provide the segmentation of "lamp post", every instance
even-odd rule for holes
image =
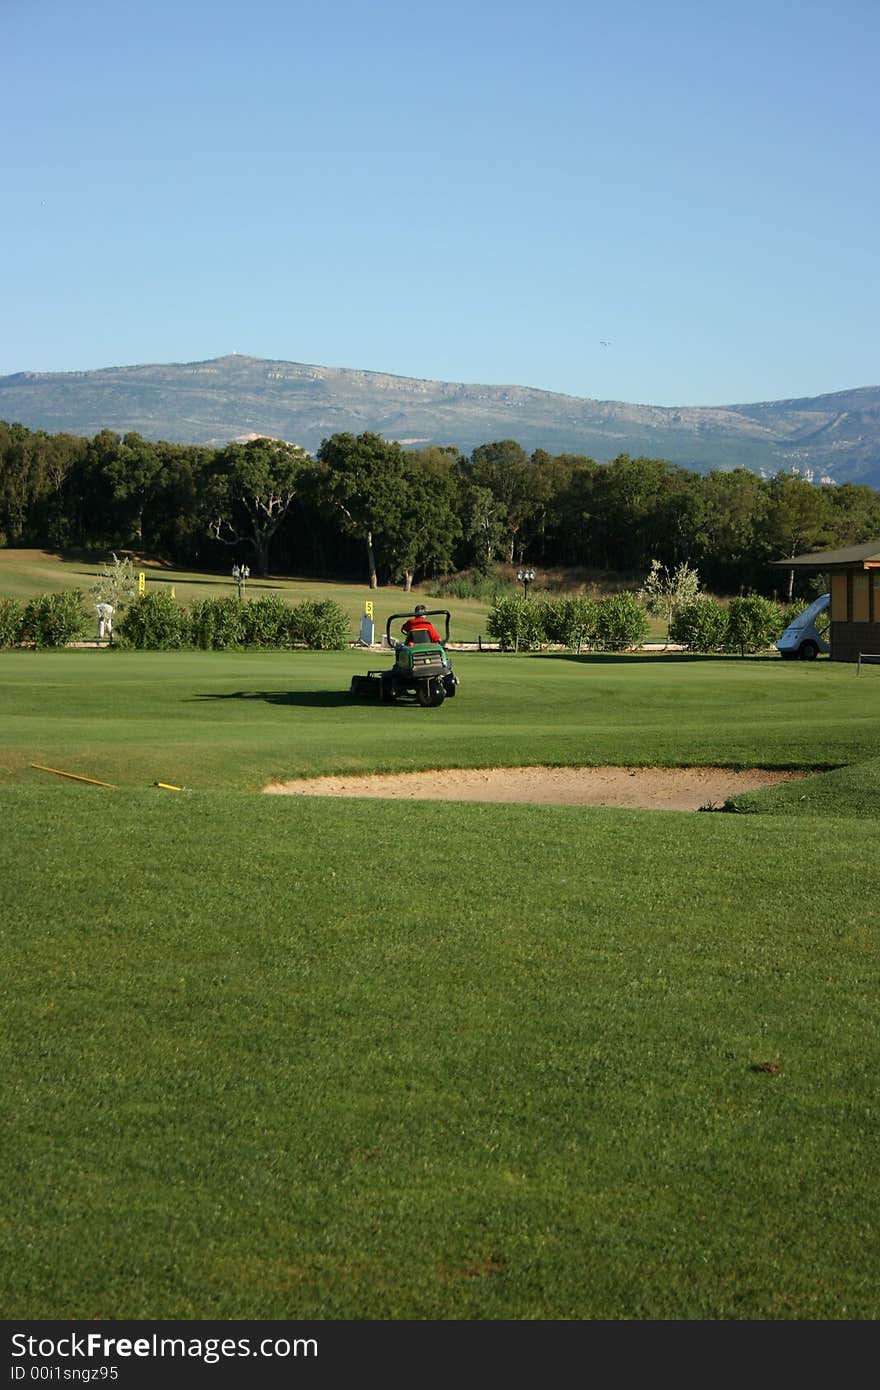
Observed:
[[[535,577],[535,572],[531,569],[520,569],[517,574],[517,580],[523,584],[524,590],[524,597],[528,598],[529,585],[532,583]]]
[[[249,567],[245,564],[240,565],[234,564],[232,568],[232,575],[237,587],[239,601],[242,599],[246,585],[247,580],[250,575]]]

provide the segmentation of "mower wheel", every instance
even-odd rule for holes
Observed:
[[[441,680],[418,685],[417,698],[420,707],[437,707],[443,704],[446,693]]]

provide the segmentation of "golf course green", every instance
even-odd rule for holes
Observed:
[[[353,702],[350,677],[389,658],[354,649],[337,653],[67,651],[0,653],[0,780],[6,1121],[1,1176],[7,1199],[0,1258],[6,1317],[122,1319],[875,1319],[878,1314],[878,855],[874,820],[880,768],[880,668],[735,657],[455,654],[460,693],[438,709]],[[727,815],[540,805],[336,800],[260,795],[269,782],[324,774],[533,764],[799,768],[811,776],[739,798]]]

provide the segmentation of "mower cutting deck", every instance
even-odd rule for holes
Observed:
[[[406,643],[396,642],[391,635],[391,625],[396,620],[416,617],[414,613],[391,614],[386,623],[386,641],[395,647],[395,663],[390,669],[369,671],[366,675],[353,676],[350,689],[353,695],[363,698],[392,702],[409,698],[424,707],[440,706],[446,698],[455,696],[458,680],[452,669],[446,647],[449,640],[450,614],[448,610],[430,610],[423,613],[424,617],[445,616],[445,636],[439,643],[418,632],[408,634]]]

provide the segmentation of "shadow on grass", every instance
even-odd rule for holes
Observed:
[[[83,564],[90,566],[101,566],[111,561],[112,552],[102,547],[64,547],[46,546],[44,553],[65,563]]]
[[[754,654],[742,656],[735,654],[705,654],[685,652],[666,652],[644,653],[635,652],[613,653],[536,652],[527,654],[537,660],[562,661],[588,665],[623,664],[665,664],[746,663],[765,663],[776,660],[771,654]]]
[[[233,580],[224,575],[209,576],[204,578],[192,577],[189,572],[179,573],[157,573],[149,572],[147,576],[147,584],[155,584],[196,586],[203,585],[217,587],[224,584],[228,586],[228,597],[237,597],[237,586]],[[282,586],[282,582],[277,580],[262,581],[251,578],[243,587],[242,600],[246,601],[251,591],[256,590],[277,593]]]
[[[123,548],[114,551],[120,559],[132,559],[136,570],[144,570],[148,584],[186,585],[191,586],[205,585],[215,587],[225,583],[234,597],[238,587],[229,572],[188,570],[167,560],[137,556]],[[89,567],[102,567],[111,563],[113,551],[100,547],[73,547],[67,548],[47,547],[45,553],[66,563],[80,564]],[[247,580],[244,590],[244,598],[252,588],[274,592],[286,582],[279,577],[253,576]]]
[[[210,692],[197,694],[194,698],[200,700],[259,700],[279,706],[321,708],[334,708],[359,705],[378,707],[379,701],[358,700],[349,691],[242,691],[223,693]]]

